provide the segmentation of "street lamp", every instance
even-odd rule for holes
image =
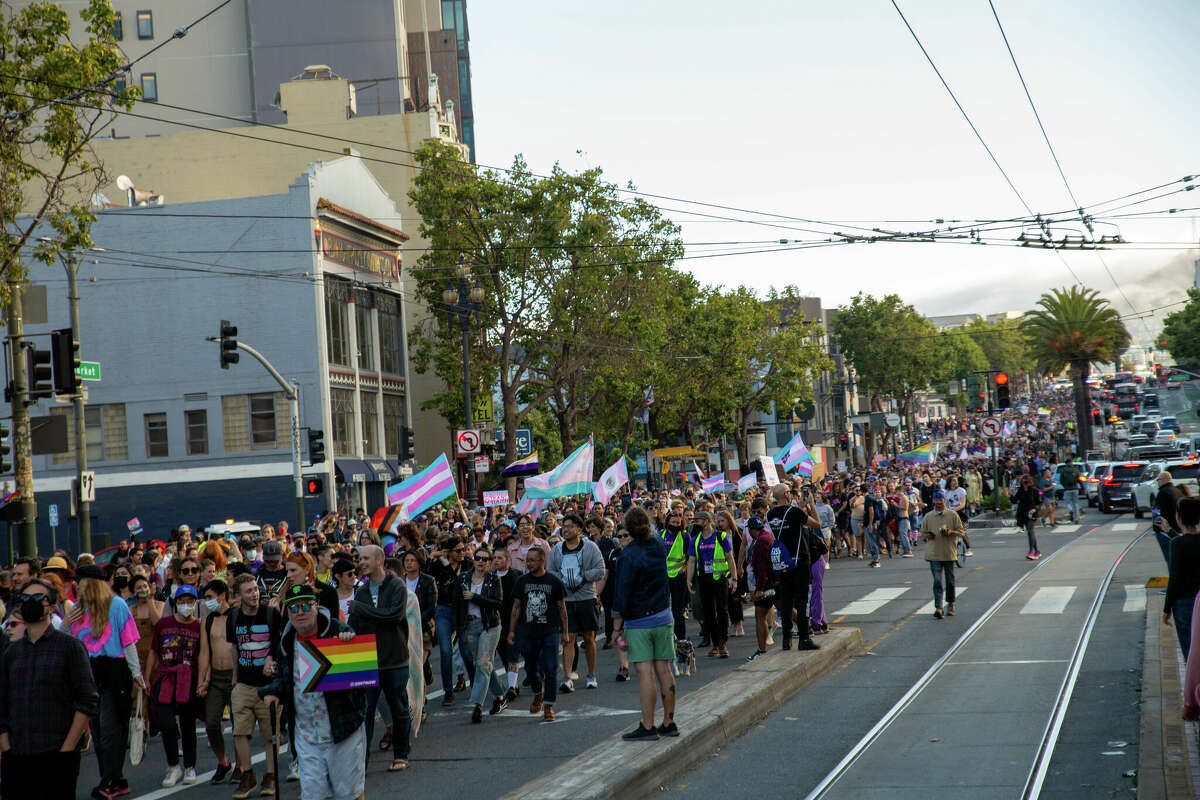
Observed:
[[[461,331],[463,371],[463,388],[465,428],[469,429],[473,426],[469,350],[469,336],[472,313],[481,312],[484,298],[484,289],[474,283],[471,268],[460,258],[456,271],[457,287],[447,287],[442,294],[442,302],[450,314],[457,317]],[[475,496],[475,471],[472,464],[467,463],[467,497]]]

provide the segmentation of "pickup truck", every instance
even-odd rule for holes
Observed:
[[[1197,493],[1200,474],[1200,462],[1193,460],[1174,459],[1163,461],[1157,461],[1147,464],[1133,487],[1132,503],[1134,516],[1138,518],[1143,517],[1144,513],[1155,508],[1157,501],[1158,486],[1157,477],[1164,470],[1170,472],[1173,483],[1177,486],[1188,485],[1194,497]]]

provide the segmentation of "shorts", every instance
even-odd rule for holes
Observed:
[[[775,609],[775,600],[773,596],[769,598],[761,599],[754,602],[755,609],[768,610]]]
[[[208,727],[220,730],[224,710],[227,705],[231,705],[232,677],[232,670],[221,670],[213,669],[210,674],[210,681],[208,690],[204,699],[205,711],[205,722]]]
[[[356,731],[339,743],[310,743],[298,734],[295,739],[295,744],[300,775],[301,791],[301,800],[324,800],[331,797],[335,800],[353,800],[363,794],[365,787],[366,760],[367,756],[365,729],[361,724]]]
[[[267,704],[257,695],[258,687],[238,682],[232,689],[230,706],[233,732],[234,736],[253,736],[256,720],[264,740],[269,740],[271,728]],[[277,726],[279,721],[277,716],[276,720]]]
[[[574,601],[566,601],[568,633],[575,634],[599,631],[601,623],[598,602],[594,599]]]
[[[625,628],[623,632],[628,645],[628,660],[632,663],[637,663],[653,661],[669,661],[675,658],[675,651],[673,629],[673,622],[654,627],[633,629]]]

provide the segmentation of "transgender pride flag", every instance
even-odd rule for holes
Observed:
[[[711,494],[722,490],[725,483],[725,475],[719,472],[710,477],[702,479],[701,484],[702,490],[706,493]]]
[[[514,513],[521,514],[530,514],[536,517],[544,510],[548,503],[548,499],[535,499],[525,495],[521,500],[514,508]]]
[[[593,469],[594,441],[590,435],[588,441],[573,452],[556,468],[548,472],[526,478],[525,483],[526,497],[534,499],[546,499],[577,494],[591,494],[593,490]]]
[[[802,475],[811,476],[813,466],[816,462],[802,440],[802,435],[798,432],[779,452],[775,457],[775,461],[783,466],[785,473],[795,469]]]
[[[450,497],[457,497],[454,476],[444,452],[427,468],[400,483],[387,488],[386,495],[389,505],[402,504],[404,519],[410,519],[440,501]]]

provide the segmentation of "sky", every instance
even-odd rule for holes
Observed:
[[[928,228],[932,219],[1005,219],[1028,213],[973,134],[889,0],[732,3],[692,0],[589,3],[552,0],[468,3],[477,161],[504,167],[520,152],[534,169],[600,167],[613,182],[678,199],[654,201],[680,222],[689,256],[771,248],[779,251],[679,261],[703,283],[757,288],[793,284],[833,308],[859,293],[897,293],[926,315],[1027,310],[1046,291],[1081,280],[1126,315],[1179,301],[1192,282],[1198,211],[1096,226],[1096,233],[1120,233],[1131,245],[1101,253],[1113,279],[1096,253],[1007,247],[1020,231],[996,232],[997,244],[876,244],[783,250],[778,239],[820,239],[835,231],[863,232],[848,225],[910,231]],[[1143,2],[992,0],[1075,198],[1086,206],[1200,173],[1200,105],[1198,99],[1200,4],[1186,0],[1147,0]],[[1061,212],[1073,207],[1031,111],[987,0],[897,0],[900,8],[1021,196],[1035,213]],[[1136,343],[1153,340],[1169,308],[1126,320]],[[1200,206],[1199,192],[1174,194],[1113,213]],[[734,207],[733,211],[687,205],[684,200]],[[837,223],[816,226],[767,214]],[[695,212],[732,217],[737,221],[705,219]],[[1137,199],[1180,188],[1175,184]]]

